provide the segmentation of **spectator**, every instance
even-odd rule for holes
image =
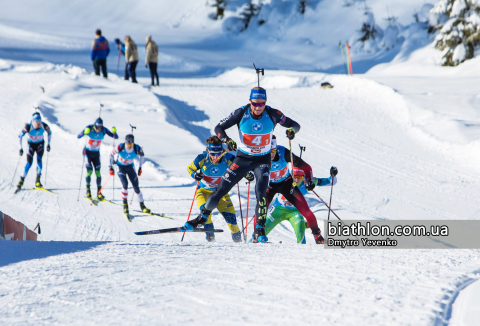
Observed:
[[[127,71],[128,75],[125,76],[127,81],[131,76],[133,83],[137,83],[135,70],[139,59],[137,48],[137,47],[133,40],[127,35],[125,38],[125,55],[127,66]]]
[[[117,75],[118,73],[118,68],[120,61],[120,55],[124,55],[125,57],[125,47],[123,43],[121,42],[119,38],[115,38],[115,43],[119,52],[118,58],[117,71]],[[128,66],[126,63],[125,68],[125,79],[129,80],[128,79]]]
[[[155,42],[151,40],[151,35],[149,35],[146,39],[146,44],[145,49],[146,47],[145,68],[148,65],[150,71],[151,79],[152,79],[151,86],[155,86],[154,78],[156,78],[156,86],[159,86],[159,77],[157,72],[158,54],[158,47]]]
[[[104,78],[107,78],[107,70],[106,59],[110,51],[109,44],[107,40],[103,37],[100,29],[96,29],[96,37],[94,41],[93,39],[91,50],[91,59],[93,63],[95,74],[99,76],[100,74],[100,67]]]

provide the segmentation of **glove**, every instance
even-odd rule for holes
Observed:
[[[115,38],[114,42],[116,43],[114,44],[118,44],[116,45],[120,44],[120,42],[119,38]]]
[[[286,135],[289,140],[293,140],[295,137],[295,131],[291,128],[290,128],[286,130]]]
[[[46,148],[47,152],[49,152],[51,148],[49,144],[48,144]]]
[[[316,186],[313,180],[311,180],[305,185],[307,186],[305,186],[308,191],[312,191],[315,187]]]
[[[336,167],[332,166],[330,170],[330,174],[333,178],[334,177],[338,174],[338,169]]]
[[[197,172],[196,172],[194,176],[195,180],[199,181],[203,179],[204,175],[205,174],[201,171]]]
[[[20,149],[19,154],[21,157],[23,154],[23,149]]]
[[[90,132],[90,128],[86,127],[88,128],[85,128],[84,133],[84,135],[88,135]]]
[[[145,64],[145,68],[149,67],[147,66],[149,65]]]
[[[138,176],[141,176],[142,172],[142,170],[140,167],[138,171]]]
[[[228,139],[226,143],[227,145],[228,151],[235,151],[237,150],[237,146],[236,142],[231,139]]]
[[[115,173],[113,167],[110,167],[109,172],[110,175],[113,176],[114,176]]]
[[[115,126],[113,126],[112,129],[112,133],[114,133],[115,134],[117,130]]]
[[[255,181],[254,180],[254,174],[252,172],[248,172],[245,176],[245,179],[249,182]]]

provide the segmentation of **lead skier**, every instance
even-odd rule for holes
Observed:
[[[109,171],[112,176],[115,174],[113,166],[115,155],[118,154],[117,164],[119,169],[118,175],[122,183],[123,188],[122,193],[124,212],[129,220],[128,213],[129,215],[128,198],[128,184],[127,175],[132,184],[141,208],[142,212],[149,214],[151,210],[145,207],[142,193],[140,191],[138,178],[142,173],[142,166],[145,159],[143,149],[138,145],[134,143],[134,134],[128,134],[125,138],[125,142],[118,145],[113,149],[110,155],[110,166]],[[133,164],[135,158],[137,158],[139,162],[138,176],[135,170],[134,163]]]
[[[260,87],[256,87],[251,90],[249,104],[235,110],[215,127],[215,132],[222,141],[227,144],[229,152],[237,150],[237,144],[227,136],[225,130],[237,125],[239,132],[240,143],[238,149],[237,155],[232,164],[225,172],[217,189],[209,198],[197,218],[186,223],[185,228],[190,230],[206,223],[213,209],[217,207],[219,200],[229,192],[235,184],[239,182],[249,171],[253,171],[256,181],[255,189],[257,202],[256,207],[256,215],[258,219],[254,234],[255,238],[262,243],[267,241],[264,227],[268,210],[266,195],[269,179],[269,172],[271,160],[270,153],[272,136],[275,126],[279,124],[287,129],[286,134],[289,139],[293,139],[300,128],[299,124],[286,116],[280,111],[266,105],[267,97],[266,90]]]
[[[221,140],[216,136],[211,136],[206,140],[207,148],[203,153],[199,154],[191,164],[187,168],[190,175],[199,182],[199,186],[195,195],[198,207],[201,210],[210,196],[220,184],[221,177],[229,166],[230,166],[235,158],[233,154],[227,153],[221,158],[217,162],[213,163],[219,157],[223,154],[224,150]],[[235,209],[228,193],[219,202],[217,208],[224,218],[232,233],[232,238],[234,242],[242,242],[241,233],[237,224]],[[214,229],[210,214],[207,221],[204,226],[205,229]],[[206,237],[207,241],[211,242],[215,241],[215,236],[213,232],[206,232]]]
[[[47,132],[48,140],[46,150],[50,152],[50,142],[52,133],[49,126],[44,122],[41,121],[41,116],[39,112],[35,112],[32,116],[32,121],[26,124],[19,135],[20,146],[19,155],[22,156],[23,154],[22,140],[24,135],[28,134],[28,146],[27,163],[24,170],[24,174],[20,176],[20,180],[17,186],[17,193],[23,185],[26,176],[33,162],[34,153],[37,153],[37,173],[35,186],[39,189],[43,187],[40,180],[42,169],[42,159],[44,152],[45,137],[44,133]]]
[[[116,132],[116,127],[112,127],[112,132],[103,126],[103,120],[99,117],[93,125],[89,125],[76,136],[80,139],[85,135],[89,137],[83,150],[87,160],[86,167],[87,171],[86,178],[86,197],[91,199],[91,189],[90,191],[91,176],[93,173],[93,169],[95,169],[97,188],[97,200],[104,200],[105,198],[100,191],[102,186],[101,181],[101,174],[100,170],[101,166],[100,155],[100,146],[106,134],[115,139],[119,138]]]

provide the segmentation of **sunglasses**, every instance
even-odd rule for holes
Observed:
[[[222,151],[217,152],[211,151],[209,151],[209,154],[212,156],[218,156],[222,154]]]
[[[258,103],[252,102],[251,105],[255,107],[261,107],[265,106],[265,103]]]
[[[127,143],[132,143],[135,141],[131,138],[128,138],[124,141]]]
[[[277,149],[275,148],[273,149],[271,149],[271,153],[276,153]]]

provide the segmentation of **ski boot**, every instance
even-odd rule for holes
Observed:
[[[253,241],[251,242],[256,243],[260,242],[263,243],[268,242],[268,239],[265,234],[265,228],[257,223],[253,236]]]
[[[201,213],[194,219],[190,221],[185,223],[184,228],[186,228],[188,230],[192,230],[198,227],[199,226],[203,226],[208,220],[208,216],[210,216],[211,212],[212,211],[209,211],[203,207],[202,208]]]
[[[17,185],[17,190],[14,192],[16,193],[21,190],[21,188],[23,185],[25,179],[24,177],[20,177],[20,180],[18,184]]]
[[[209,242],[215,242],[215,236],[214,232],[206,232],[206,240]],[[204,229],[214,229],[213,223],[209,223],[204,225]]]
[[[92,199],[91,194],[90,186],[88,185],[87,184],[86,191],[86,198],[91,199]]]
[[[97,199],[100,201],[104,200],[105,198],[101,192],[100,193],[100,188],[97,193]]]
[[[243,241],[242,240],[241,232],[239,231],[235,233],[232,233],[232,238],[235,243],[239,243]]]
[[[123,204],[124,214],[128,215],[129,213],[128,201],[127,200],[123,200]]]
[[[140,202],[140,207],[143,213],[149,213],[147,214],[151,213],[151,210],[147,208],[144,204],[144,202]]]
[[[41,176],[40,174],[37,174],[35,186],[37,188],[43,188],[43,185],[42,185],[40,180]]]
[[[324,239],[322,235],[321,234],[320,230],[318,230],[318,234],[313,234],[315,239],[316,244],[324,244]]]

